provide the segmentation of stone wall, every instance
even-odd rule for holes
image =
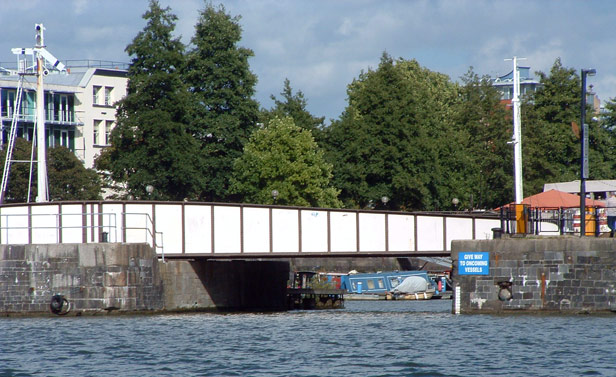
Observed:
[[[0,313],[11,314],[50,313],[50,302],[53,295],[60,294],[68,299],[72,314],[118,311],[128,311],[159,310],[164,308],[162,279],[160,275],[157,256],[147,244],[120,244],[107,243],[103,244],[5,245],[0,246]]]
[[[485,240],[477,241],[452,241],[453,275],[454,285],[459,287],[459,297],[454,293],[454,309],[462,313],[480,313],[513,311],[560,312],[578,313],[583,312],[603,312],[616,311],[616,240],[585,237],[555,237],[551,238]],[[489,275],[460,275],[459,256],[460,252],[489,252]]]

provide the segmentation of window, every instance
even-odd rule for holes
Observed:
[[[7,117],[9,118],[13,116],[14,109],[15,103],[15,99],[16,91],[12,90],[2,89],[1,95],[2,97],[2,117]]]
[[[111,106],[113,101],[112,100],[112,93],[113,87],[105,87],[105,93],[104,104],[108,106]]]
[[[379,278],[375,281],[377,282],[377,287],[380,289],[384,289],[385,287],[383,278]]]
[[[99,99],[101,88],[101,86],[93,86],[93,103],[94,105],[99,104]]]
[[[30,91],[24,91],[22,94],[22,102],[20,112],[21,115],[23,115],[23,119],[27,121],[35,121],[36,107],[36,92]]]
[[[111,144],[111,132],[113,128],[113,122],[111,121],[106,121],[105,128],[105,144],[107,145]]]
[[[94,120],[93,129],[93,144],[98,146],[99,142],[100,126],[102,122],[101,120]]]
[[[73,122],[73,108],[72,110],[73,103],[72,98],[65,94],[54,94],[53,97],[53,120],[61,122]]]
[[[66,147],[66,148],[70,148],[69,143],[69,135],[68,130],[61,130],[60,133],[60,145]]]
[[[369,279],[365,282],[367,283],[367,288],[372,290],[375,289],[375,283],[373,279]]]
[[[54,110],[54,96],[53,92],[48,92],[50,93],[45,93],[45,100],[44,98],[45,106],[45,118],[48,122],[53,120],[54,113],[53,108]]]
[[[399,281],[397,277],[390,277],[390,284],[392,288],[394,288],[398,286],[400,282]]]

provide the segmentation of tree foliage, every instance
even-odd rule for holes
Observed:
[[[193,135],[199,140],[205,165],[203,171],[205,186],[200,196],[207,200],[229,200],[228,186],[234,160],[242,154],[243,147],[256,127],[258,116],[258,103],[252,99],[257,78],[250,70],[248,60],[253,54],[252,50],[237,46],[241,38],[241,30],[238,17],[233,17],[227,14],[223,5],[217,8],[208,3],[200,14],[192,41],[192,48],[187,55],[183,77],[189,88],[191,95],[191,113],[190,128]]]
[[[102,183],[98,174],[92,169],[86,169],[81,161],[67,148],[59,146],[47,150],[47,165],[50,200],[54,201],[67,200],[97,200],[101,198]],[[15,202],[22,203],[28,201],[28,183],[32,177],[30,188],[30,202],[35,200],[37,189],[36,179],[37,175],[37,166],[36,161],[32,167],[32,175],[30,175],[30,164],[21,162],[15,162],[11,165],[9,179],[5,202]],[[17,138],[14,146],[12,160],[29,161],[32,153],[32,144],[25,139]],[[6,148],[0,151],[0,160],[4,163],[6,155]],[[36,150],[34,156],[36,160]]]
[[[454,146],[457,153],[456,158],[457,162],[455,170],[462,173],[451,176],[449,185],[454,196],[460,200],[462,208],[494,208],[510,201],[512,197],[513,178],[512,147],[506,143],[511,139],[512,131],[512,116],[511,109],[507,109],[500,101],[500,94],[492,84],[488,76],[480,77],[471,69],[461,78],[460,99],[455,108],[454,117],[456,131],[451,133],[457,135],[458,139]]]
[[[568,181],[580,178],[580,127],[581,79],[573,68],[564,67],[558,58],[548,74],[537,72],[540,78],[541,86],[523,105],[523,125],[524,189],[526,195],[542,192],[544,183]],[[597,114],[588,106],[585,121],[589,128],[589,179],[612,179],[616,162],[614,134],[609,131],[609,127],[602,126],[595,118]]]
[[[377,69],[363,73],[348,86],[349,104],[340,119],[332,124],[327,131],[326,140],[328,160],[334,164],[334,185],[341,189],[341,198],[348,207],[364,207],[372,203],[379,203],[382,196],[390,197],[389,208],[410,210],[441,207],[441,198],[448,195],[445,191],[449,168],[443,163],[454,161],[451,146],[442,142],[452,129],[451,107],[457,100],[457,88],[446,76],[423,68],[414,60],[408,61],[401,59],[395,61],[385,53]]]
[[[238,17],[229,16],[224,7],[207,3],[199,16],[188,52],[179,39],[172,36],[176,19],[168,8],[162,9],[156,0],[151,0],[149,10],[144,14],[147,24],[126,49],[132,59],[126,98],[120,101],[110,147],[97,159],[96,166],[124,188],[123,194],[144,197],[147,184],[156,187],[152,198],[180,200],[186,198],[214,201],[246,201],[271,204],[271,189],[279,190],[278,204],[318,206],[374,207],[408,210],[453,209],[452,198],[460,199],[460,208],[493,208],[513,200],[513,150],[509,144],[513,128],[511,110],[500,103],[500,96],[487,77],[480,77],[471,68],[458,85],[445,75],[420,66],[416,60],[394,59],[384,52],[378,67],[362,73],[347,86],[348,104],[340,118],[325,128],[323,117],[315,117],[306,110],[307,100],[301,91],[294,92],[287,78],[279,97],[271,96],[275,106],[262,112],[253,98],[257,79],[247,64],[253,50],[238,46],[242,32]],[[525,98],[522,107],[523,176],[526,196],[541,191],[544,183],[579,179],[579,128],[580,78],[573,69],[565,68],[558,58],[548,74],[537,72],[542,84],[537,92]],[[616,103],[611,100],[602,115],[586,112],[590,133],[590,179],[611,178],[616,165]],[[382,196],[391,198],[386,205],[380,202]]]
[[[49,193],[50,200],[54,201],[69,200],[97,200],[101,199],[102,182],[100,177],[96,171],[92,169],[86,169],[81,161],[76,157],[74,153],[67,148],[62,146],[57,146],[47,150]]]
[[[275,117],[263,128],[258,130],[253,134],[245,148],[242,156],[235,160],[232,183],[232,189],[243,197],[246,202],[265,204],[277,204],[319,207],[339,207],[341,203],[337,200],[338,190],[331,186],[332,166],[324,161],[323,152],[319,150],[310,131],[296,126],[291,117],[281,118]],[[272,190],[278,190],[278,196],[275,200],[272,196]]]
[[[282,98],[278,99],[272,94],[270,98],[274,101],[274,107],[269,110],[263,110],[261,116],[261,122],[266,123],[271,119],[276,117],[280,118],[287,117],[293,118],[295,125],[299,127],[310,131],[317,140],[324,127],[324,117],[314,117],[306,108],[307,102],[302,91],[298,91],[294,94],[289,79],[284,79],[283,90],[280,94]]]
[[[199,151],[199,145],[189,132],[187,128],[189,96],[180,74],[180,69],[184,63],[183,46],[179,39],[172,36],[176,19],[169,8],[162,9],[157,1],[151,0],[149,9],[143,16],[147,21],[147,25],[126,48],[126,52],[133,58],[128,73],[129,78],[126,97],[119,102],[116,117],[117,124],[111,135],[111,145],[97,160],[96,165],[99,170],[109,171],[111,179],[125,185],[124,196],[146,197],[145,188],[149,185],[155,187],[152,199],[177,200],[197,197],[205,183],[200,170],[203,165]]]

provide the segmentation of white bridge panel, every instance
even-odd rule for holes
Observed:
[[[388,222],[389,250],[394,252],[407,251],[412,251],[415,249],[414,232],[414,217],[410,215],[396,215],[388,214]]]
[[[240,207],[228,206],[214,206],[213,210],[214,212],[214,253],[241,253],[241,237],[240,214]]]
[[[328,234],[327,211],[311,210],[301,210],[302,237],[302,252],[324,252],[328,251]]]
[[[42,244],[59,243],[59,231],[58,231],[60,222],[58,214],[59,214],[59,205],[46,205],[44,206],[32,206],[31,211],[32,217],[31,221],[32,227],[32,243],[37,244]]]
[[[331,245],[331,252],[353,252],[357,251],[357,223],[356,214],[353,212],[330,212]]]
[[[156,250],[159,254],[163,252],[166,253],[182,253],[182,240],[183,236],[182,227],[182,209],[181,205],[173,204],[157,204],[155,207],[155,216],[156,246],[157,246]]]
[[[245,253],[268,253],[270,250],[270,233],[269,216],[270,210],[267,208],[259,208],[243,207],[243,222],[244,242],[243,249]]]
[[[244,204],[224,204],[157,202],[97,202],[44,203],[0,206],[0,243],[5,244],[54,243],[104,242],[146,243],[153,245],[156,236],[156,251],[172,254],[231,254],[262,255],[272,253],[376,253],[449,252],[452,239],[492,239],[492,228],[500,227],[500,219],[475,217],[470,215],[422,214],[326,209],[272,207]]]
[[[273,252],[290,253],[299,252],[299,210],[277,209],[272,209],[272,232]]]
[[[124,227],[122,214],[123,208],[122,204],[103,204],[101,208],[101,213],[100,218],[102,218],[102,222],[100,230],[102,233],[106,233],[108,242],[123,242],[123,238],[121,230]],[[97,228],[94,232],[94,236],[97,240],[99,236],[99,229]],[[98,214],[96,217],[98,222],[99,217]],[[144,238],[141,242],[147,242]],[[151,209],[151,205],[147,207]],[[145,215],[141,215],[142,217],[146,217]]]
[[[130,243],[147,243],[153,246],[152,212],[152,204],[127,204],[125,218],[126,224],[126,238],[125,242]]]
[[[1,238],[2,244],[29,244],[29,233],[28,229],[29,225],[28,206],[22,207],[5,207],[1,209],[0,225],[2,229],[0,236]]]
[[[379,252],[386,252],[386,240],[385,233],[386,229],[385,224],[385,214],[380,214],[360,213],[359,215],[360,251]]]
[[[62,243],[83,243],[83,232],[86,230],[84,222],[84,207],[80,204],[73,204],[69,205],[65,204],[61,205],[62,221]]]
[[[472,239],[473,233],[473,220],[469,218],[460,218],[450,217],[446,219],[446,234],[447,232],[446,246],[448,251],[451,250],[451,240],[459,240]]]
[[[439,216],[417,216],[418,251],[424,251],[443,250],[443,244],[444,240],[443,235],[443,217]]]
[[[211,253],[212,251],[211,247],[212,241],[211,237],[212,233],[212,226],[211,219],[212,215],[211,210],[212,207],[208,205],[185,205],[185,232],[186,236],[185,245],[185,253]]]
[[[479,240],[488,239],[492,239],[493,235],[492,228],[500,228],[501,224],[499,219],[475,219],[475,239]]]

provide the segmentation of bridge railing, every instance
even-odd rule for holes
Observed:
[[[146,242],[155,247],[158,253],[170,257],[196,256],[205,257],[286,257],[376,255],[400,256],[419,255],[449,255],[451,241],[461,239],[492,239],[492,229],[501,225],[497,214],[481,213],[402,212],[368,210],[334,209],[222,203],[134,201],[86,201],[0,205],[0,243],[85,243],[109,241],[122,242]]]
[[[154,231],[153,220],[148,213],[114,213],[94,212],[72,213],[22,213],[18,211],[3,211],[13,213],[3,213],[0,208],[0,244],[63,243],[117,242],[125,242],[119,236],[118,232],[136,231],[142,232],[141,236],[133,235],[130,242],[141,242],[151,244],[164,258],[163,233]],[[123,218],[130,217],[143,219],[143,224],[130,226],[118,225],[118,214]],[[18,208],[13,206],[13,210]]]

